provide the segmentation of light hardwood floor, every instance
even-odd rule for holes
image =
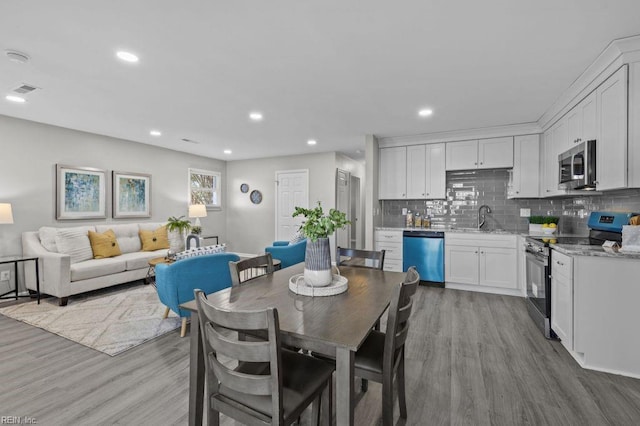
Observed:
[[[559,343],[545,340],[527,316],[524,300],[519,298],[425,287],[420,287],[416,296],[406,356],[406,380],[409,418],[407,425],[629,425],[640,424],[640,380],[581,369]],[[176,331],[114,357],[110,357],[52,334],[0,315],[0,416],[27,416],[35,418],[40,425],[91,425],[106,424],[183,425],[187,423],[189,338],[181,339]],[[357,393],[356,425],[373,425],[381,423],[380,385],[371,382],[367,394]],[[236,424],[228,419],[221,424]]]

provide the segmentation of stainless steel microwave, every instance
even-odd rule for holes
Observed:
[[[595,190],[597,182],[596,179],[596,140],[591,140],[582,142],[574,147],[558,156],[559,172],[559,189],[574,190]]]

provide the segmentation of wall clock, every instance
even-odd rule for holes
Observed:
[[[242,185],[241,183],[240,189],[242,193],[247,193],[249,190],[249,185],[245,183],[243,183]]]
[[[257,190],[253,190],[250,194],[250,198],[252,203],[256,204],[260,204],[262,200],[262,194],[261,192]]]

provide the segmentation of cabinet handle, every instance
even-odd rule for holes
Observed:
[[[478,163],[476,162],[474,162],[474,165],[478,165]]]
[[[475,251],[474,254],[478,254],[478,251]]]
[[[484,164],[482,163],[484,162],[480,162],[480,165]]]
[[[548,188],[546,191],[547,192],[551,192]]]
[[[564,263],[560,262],[561,261],[556,261],[557,264],[561,266],[564,266]]]
[[[516,194],[519,194],[519,191],[516,191]]]
[[[422,193],[422,196],[425,196],[425,193]]]
[[[484,255],[485,254],[484,251],[481,251],[480,254]]]

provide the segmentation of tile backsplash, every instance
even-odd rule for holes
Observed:
[[[493,212],[485,215],[487,221],[482,229],[502,229],[510,231],[524,233],[528,231],[528,218],[520,218],[520,208],[531,208],[531,215],[550,215],[560,217],[559,228],[562,233],[584,234],[588,233],[587,222],[590,211],[627,211],[640,212],[640,189],[629,189],[607,192],[601,195],[582,195],[557,198],[523,199],[506,199],[509,171],[503,169],[483,170],[447,172],[446,191],[446,200],[387,200],[381,202],[382,214],[382,226],[393,227],[404,227],[405,219],[401,209],[406,208],[412,211],[430,215],[433,227],[445,226],[476,227],[478,207],[488,205]]]

